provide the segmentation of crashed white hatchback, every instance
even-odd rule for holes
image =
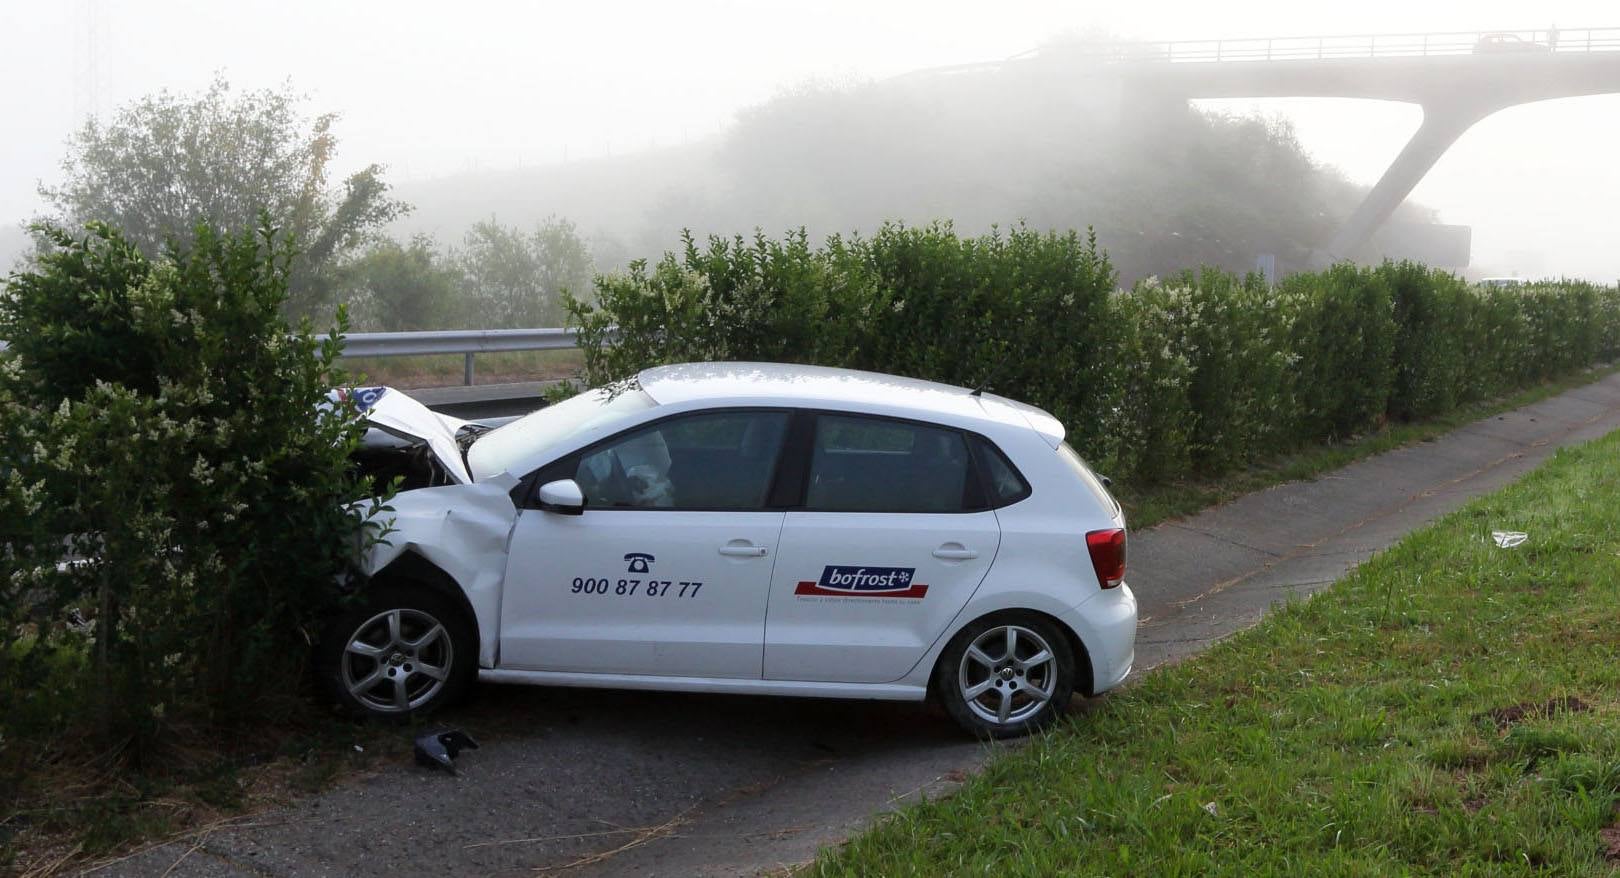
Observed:
[[[370,578],[364,598],[333,623],[319,650],[321,675],[338,702],[357,712],[387,716],[428,710],[457,698],[473,681],[897,700],[939,699],[959,724],[980,735],[1017,735],[1045,725],[1064,710],[1072,693],[1095,694],[1119,684],[1133,664],[1136,602],[1124,579],[1124,516],[1100,480],[1064,442],[1061,424],[1037,408],[956,387],[852,370],[734,362],[654,368],[619,386],[594,390],[493,429],[433,413],[398,390],[371,389],[361,401],[375,427],[365,452],[374,471],[403,475],[412,487],[393,498],[392,534],[365,559]]]

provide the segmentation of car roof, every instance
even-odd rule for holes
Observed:
[[[987,393],[976,395],[966,388],[924,380],[858,370],[794,364],[750,362],[701,362],[655,367],[642,371],[637,378],[640,387],[660,405],[708,401],[745,405],[750,403],[849,409],[914,417],[1007,425],[1037,430],[1055,446],[1063,438],[1064,428],[1054,417],[1037,408]]]

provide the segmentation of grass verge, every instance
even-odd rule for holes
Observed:
[[[1144,488],[1121,483],[1114,492],[1127,511],[1132,529],[1145,528],[1287,482],[1306,480],[1371,456],[1412,444],[1427,441],[1483,418],[1510,411],[1603,379],[1620,371],[1620,364],[1607,364],[1577,371],[1563,378],[1496,399],[1469,404],[1445,415],[1419,422],[1391,424],[1378,431],[1333,444],[1310,447],[1240,471],[1206,479],[1184,480]]]
[[[1620,627],[1620,439],[1620,433],[1558,454],[1516,484],[1476,501],[1403,540],[1312,599],[1291,603],[1200,657],[1150,674],[1023,749],[1003,752],[953,796],[906,809],[810,867],[818,875],[1611,874],[1620,858]],[[1497,548],[1492,530],[1525,530],[1530,538],[1516,549]]]

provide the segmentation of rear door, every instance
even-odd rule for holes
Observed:
[[[758,679],[761,674],[765,607],[784,512],[768,508],[768,497],[790,416],[785,411],[723,410],[680,415],[630,430],[556,464],[543,477],[574,478],[588,501],[583,515],[562,515],[531,508],[522,509],[513,534],[501,614],[500,667],[545,671]]]
[[[816,414],[809,448],[802,507],[786,513],[766,618],[764,674],[766,679],[849,682],[890,682],[905,676],[955,617],[984,578],[999,548],[1000,532],[994,512],[988,508],[962,432],[933,425],[861,415]]]

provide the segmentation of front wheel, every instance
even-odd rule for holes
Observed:
[[[1049,725],[1066,710],[1074,686],[1075,662],[1068,640],[1052,621],[1031,613],[1005,613],[972,622],[953,638],[942,653],[936,671],[935,687],[947,712],[960,726],[979,737],[1008,738],[1027,734]]]
[[[330,696],[348,713],[378,717],[401,717],[428,713],[462,697],[476,674],[476,639],[464,611],[443,595],[427,587],[405,583],[378,587],[331,623],[320,645],[317,660],[322,681]]]

